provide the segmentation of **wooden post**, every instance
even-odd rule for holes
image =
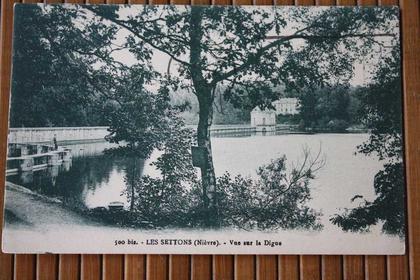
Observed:
[[[51,153],[49,157],[48,158],[48,165],[51,166],[59,165],[59,154],[57,153]]]
[[[32,157],[28,157],[21,160],[21,163],[19,167],[19,171],[24,172],[32,171],[33,169],[34,161]]]

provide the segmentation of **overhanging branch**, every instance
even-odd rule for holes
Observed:
[[[247,69],[251,65],[259,62],[264,53],[269,50],[292,40],[298,39],[302,39],[310,41],[316,39],[336,39],[334,40],[349,38],[361,38],[384,37],[390,37],[395,35],[389,33],[357,34],[330,35],[314,35],[300,34],[303,29],[291,35],[281,36],[267,36],[266,39],[278,39],[274,41],[259,49],[256,53],[249,55],[247,59],[239,66],[225,73],[221,74],[215,73],[215,77],[210,84],[214,85],[222,81]]]
[[[99,13],[90,7],[86,6],[85,8],[97,15],[116,24],[121,27],[127,30],[140,39],[147,43],[154,48],[166,54],[172,58],[175,61],[185,66],[191,66],[189,63],[178,58],[163,47],[159,46],[151,41],[147,38],[143,36],[136,30],[132,27],[128,25],[125,21],[110,17]]]

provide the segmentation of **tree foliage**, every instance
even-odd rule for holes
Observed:
[[[192,162],[190,150],[191,140],[193,136],[191,130],[184,127],[183,122],[179,119],[174,119],[170,124],[168,134],[162,144],[157,150],[160,154],[156,160],[150,164],[160,172],[160,177],[152,177],[148,175],[135,177],[133,182],[134,196],[129,197],[132,201],[134,205],[132,210],[145,221],[157,226],[186,226],[188,223],[188,214],[190,202],[188,190],[192,184],[197,184],[197,177]]]
[[[319,222],[320,213],[307,206],[307,202],[311,199],[310,188],[310,181],[315,178],[315,174],[323,165],[323,161],[319,159],[319,154],[315,159],[311,159],[308,150],[304,154],[304,159],[300,166],[294,167],[288,171],[286,167],[286,160],[285,156],[274,160],[270,163],[259,167],[257,171],[257,179],[245,178],[240,175],[233,178],[227,173],[218,178],[219,200],[221,220],[227,224],[232,224],[237,227],[245,229],[254,229],[271,230],[280,228],[287,229],[321,229],[322,225]]]
[[[109,135],[105,136],[109,142],[119,144],[117,148],[112,148],[108,152],[117,152],[121,155],[136,157],[147,159],[154,150],[161,148],[168,135],[173,121],[177,118],[175,110],[170,104],[169,92],[164,88],[155,93],[148,91],[145,87],[150,80],[150,73],[141,67],[138,67],[129,71],[126,75],[120,76],[119,81],[114,81],[115,85],[105,96],[102,104],[104,115],[106,122],[109,126]]]
[[[344,209],[343,213],[332,216],[331,221],[345,230],[358,231],[369,230],[371,226],[382,223],[382,230],[387,233],[403,236],[405,232],[405,213],[404,209],[405,187],[403,161],[402,107],[402,99],[400,71],[399,44],[393,48],[391,55],[384,58],[380,62],[372,83],[365,88],[360,88],[361,109],[361,119],[366,126],[371,129],[369,140],[358,146],[358,151],[368,156],[377,156],[384,164],[384,168],[375,175],[374,186],[376,197],[373,201],[368,201],[358,194],[351,201],[361,202],[359,206],[351,209]]]
[[[358,114],[356,112],[359,102],[354,89],[348,86],[334,86],[332,87],[328,87],[313,89],[306,89],[301,91],[299,95],[299,113],[301,120],[300,124],[301,128],[324,131],[344,131],[351,125],[357,123]]]
[[[249,230],[254,229],[271,231],[278,229],[303,229],[318,230],[322,228],[319,219],[321,214],[306,205],[311,198],[310,189],[310,181],[315,178],[316,172],[323,167],[324,162],[320,157],[320,153],[313,159],[307,149],[304,153],[304,159],[301,164],[293,167],[289,172],[286,166],[286,158],[282,157],[258,168],[256,179],[246,178],[240,175],[232,177],[228,172],[217,178],[217,191],[216,217],[209,216],[216,214],[204,206],[203,189],[191,165],[188,137],[178,134],[171,138],[178,140],[168,142],[158,159],[153,164],[161,173],[162,177],[138,176],[134,183],[135,197],[134,206],[132,212],[127,212],[125,216],[118,216],[118,219],[132,219],[130,223],[138,226],[151,225],[155,228],[160,227],[231,227]],[[209,225],[208,219],[215,219],[218,223]],[[178,159],[189,157],[185,162]]]
[[[109,55],[116,29],[97,25],[93,22],[84,25],[75,23],[76,19],[80,21],[87,21],[86,17],[80,14],[76,8],[53,6],[47,8],[35,5],[17,5],[15,9],[16,15],[15,20],[12,87],[10,121],[11,127],[74,126],[82,126],[104,124],[100,113],[96,110],[95,97],[92,85],[92,75],[95,70],[93,65],[102,61],[110,62]]]

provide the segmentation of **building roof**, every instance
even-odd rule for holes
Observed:
[[[254,112],[258,112],[271,113],[275,113],[276,111],[275,109],[271,109],[267,108],[263,110],[258,106],[257,106],[251,111]]]

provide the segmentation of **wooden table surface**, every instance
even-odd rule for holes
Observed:
[[[420,113],[420,35],[419,0],[294,0],[237,0],[232,3],[228,0],[179,0],[175,0],[170,4],[279,5],[397,5],[401,6],[402,24],[402,33],[403,79],[404,97],[407,176],[408,248],[406,256],[261,256],[205,255],[201,256],[189,255],[22,255],[0,254],[0,280],[13,279],[149,279],[304,279],[420,279]],[[1,0],[1,50],[0,62],[1,66],[0,123],[0,185],[4,186],[7,128],[8,98],[10,87],[10,74],[13,3],[17,0]],[[120,3],[143,4],[145,0],[88,0],[87,3]],[[3,200],[4,188],[0,187],[0,217],[3,212]],[[168,0],[151,0],[148,4],[168,4]],[[46,0],[45,3],[62,3],[62,0]],[[72,0],[65,3],[84,3],[83,0]],[[26,3],[39,1],[22,1]]]

